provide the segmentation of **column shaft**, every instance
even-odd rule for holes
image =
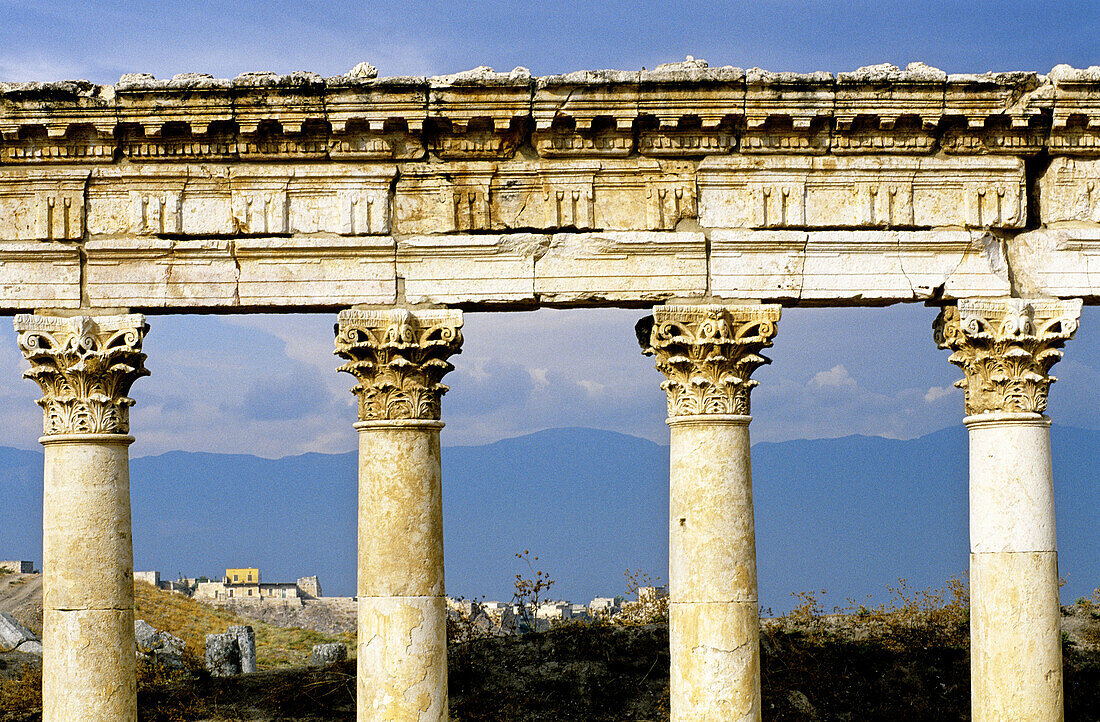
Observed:
[[[22,314],[14,319],[21,350],[31,365],[23,376],[35,380],[42,389],[44,464],[43,531],[43,722],[137,722],[133,563],[129,479],[129,408],[135,403],[127,395],[134,380],[148,374],[141,346],[148,328],[142,315],[61,317]]]
[[[359,403],[359,495],[357,715],[359,722],[445,722],[449,717],[447,673],[440,455],[440,402],[447,389],[440,381],[453,367],[447,359],[461,350],[461,312],[443,309],[415,310],[398,308],[383,310],[347,310],[340,313],[336,331],[336,353],[349,361],[339,368],[358,379],[353,389]]]
[[[781,309],[773,304],[656,306],[652,316],[641,320],[635,328],[644,353],[656,356],[656,366],[667,378],[662,384],[667,399],[670,431],[670,722],[759,722],[762,714],[757,579],[749,436],[751,373],[768,360],[759,353],[772,343]]]
[[[1063,719],[1063,686],[1058,573],[1049,431],[1049,420],[1037,414],[1002,414],[975,415],[966,419],[970,437],[971,625],[972,712],[975,722],[1016,719],[1050,722]]]
[[[759,614],[749,440],[749,416],[712,416],[670,417],[670,575],[671,719],[685,722],[759,720],[761,713],[759,643]]]
[[[1027,720],[1031,722],[1060,722],[1064,717],[1059,593],[1049,425],[1045,412],[1049,388],[1056,379],[1049,372],[1062,355],[1061,348],[1077,329],[1082,302],[1078,300],[1004,298],[1000,299],[960,299],[955,307],[944,307],[933,326],[937,345],[953,352],[949,360],[963,370],[964,378],[955,384],[964,390],[970,443],[970,595],[972,719],[976,722]]]
[[[359,553],[358,718],[361,722],[391,720],[447,720],[448,702],[439,430],[443,424],[435,421],[381,421],[359,423]]]
[[[126,435],[88,435],[44,436],[43,595],[43,722],[115,722],[136,719],[136,650],[134,626],[133,564],[127,446],[134,440]]]

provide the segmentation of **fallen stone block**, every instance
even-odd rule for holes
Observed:
[[[168,633],[156,629],[143,620],[135,620],[135,635],[139,657],[145,657],[167,666],[178,668],[184,668],[183,655],[186,644],[183,640]]]
[[[240,664],[242,673],[254,673],[256,669],[255,635],[252,627],[247,625],[235,625],[228,628],[227,633],[234,636],[238,644]]]
[[[236,675],[241,673],[240,653],[236,635],[228,633],[210,634],[206,636],[205,649],[205,667],[213,676],[224,677]]]
[[[8,613],[0,612],[0,651],[17,651],[25,653],[42,655],[42,646],[37,636]]]
[[[313,646],[311,654],[308,661],[308,666],[319,667],[328,666],[337,662],[347,659],[347,646],[343,643],[326,643]]]

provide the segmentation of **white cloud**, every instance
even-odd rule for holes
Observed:
[[[593,380],[584,379],[576,381],[576,384],[585,390],[586,393],[590,396],[597,396],[602,395],[606,387],[605,384]]]
[[[821,388],[857,388],[857,383],[849,374],[844,365],[838,364],[826,371],[821,371],[815,374],[810,380],[808,385],[812,387]]]
[[[933,386],[926,391],[923,397],[926,403],[931,404],[941,399],[952,395],[952,388],[948,387]]]

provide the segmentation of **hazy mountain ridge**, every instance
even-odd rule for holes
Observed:
[[[574,428],[548,430],[483,446],[443,448],[447,585],[451,595],[509,599],[515,574],[528,572],[512,555],[527,548],[540,556],[539,565],[558,581],[550,594],[579,601],[624,591],[623,570],[640,568],[665,578],[667,565],[668,446],[613,432]],[[790,591],[825,588],[829,605],[866,597],[885,598],[885,586],[904,576],[920,587],[938,583],[967,568],[967,451],[965,430],[959,426],[907,441],[863,436],[756,444],[752,447],[761,603],[777,610],[789,607]],[[217,574],[224,566],[258,565],[268,580],[289,580],[318,573],[327,594],[354,594],[356,530],[356,454],[308,454],[278,459],[196,452],[173,452],[131,461],[136,568],[158,568],[163,576]],[[1100,585],[1100,555],[1096,555],[1096,517],[1100,504],[1100,431],[1055,426],[1053,436],[1061,569],[1068,582],[1062,596],[1070,600]],[[41,558],[41,453],[0,448],[0,490],[8,510],[0,530],[0,557]]]

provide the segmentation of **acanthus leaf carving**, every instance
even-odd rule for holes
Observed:
[[[455,367],[446,359],[462,350],[461,312],[453,310],[412,310],[398,308],[386,310],[346,310],[341,312],[336,327],[336,354],[349,361],[337,369],[352,375],[358,380],[352,391],[359,401],[359,420],[366,421],[410,419],[439,420],[441,396],[448,390],[441,379]]]
[[[148,328],[143,315],[54,317],[21,314],[14,319],[20,349],[32,366],[23,376],[33,380],[41,387],[44,396],[36,402],[44,409],[44,434],[127,434],[129,430],[129,409],[135,401],[127,395],[133,382],[149,373],[143,364],[147,356],[140,350]]]
[[[954,384],[965,392],[966,415],[1002,412],[1042,414],[1046,409],[1050,385],[1057,380],[1049,371],[1062,356],[1061,349],[1076,331],[1082,300],[1034,300],[1010,298],[1006,299],[960,299],[957,306],[945,306],[933,324],[935,342],[940,348],[953,351],[948,360],[963,370],[965,377]]]
[[[781,311],[779,305],[666,305],[655,307],[653,315],[638,322],[636,332],[644,354],[656,356],[656,366],[667,378],[660,386],[666,392],[669,416],[714,415],[748,415],[750,411],[750,391],[759,383],[749,377],[758,367],[771,362],[760,351],[772,345]]]

